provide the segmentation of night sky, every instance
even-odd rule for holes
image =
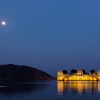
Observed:
[[[9,63],[21,65],[26,65],[34,67],[44,71],[54,76],[56,76],[57,71],[60,70],[66,69],[69,73],[71,69],[85,69],[87,72],[94,68],[97,72],[97,70],[100,69],[100,0],[0,0],[0,64],[9,64]],[[3,21],[7,22],[5,23],[7,24],[3,26],[1,23]]]

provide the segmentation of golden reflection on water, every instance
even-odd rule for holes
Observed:
[[[72,93],[76,93],[81,94],[87,92],[92,93],[99,92],[100,94],[100,81],[66,81],[68,82],[61,81],[57,81],[57,85],[58,95],[63,95],[63,93],[65,93],[67,91],[71,91]]]

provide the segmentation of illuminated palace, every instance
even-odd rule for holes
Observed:
[[[63,70],[59,71],[58,70],[57,76],[57,80],[60,81],[100,81],[100,70],[96,73],[90,74],[92,73],[86,74],[84,74],[82,70],[77,70],[77,72],[72,74],[63,73]]]

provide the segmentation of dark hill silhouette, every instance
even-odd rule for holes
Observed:
[[[11,64],[7,64],[9,65],[0,65],[0,81],[29,81],[44,80],[49,80],[53,78],[52,76],[41,70],[28,66],[17,65]]]

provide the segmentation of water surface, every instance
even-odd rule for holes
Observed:
[[[95,100],[100,100],[100,82],[93,81],[89,82],[91,81],[72,81],[66,82],[60,81],[56,82],[58,81],[49,81],[47,82],[30,82],[22,83],[24,82],[20,83],[14,82],[4,83],[0,83],[0,100],[29,100],[27,99],[32,100],[63,100],[67,99],[76,100],[74,99],[81,100],[79,99],[84,100],[90,99],[92,100],[97,99]]]

